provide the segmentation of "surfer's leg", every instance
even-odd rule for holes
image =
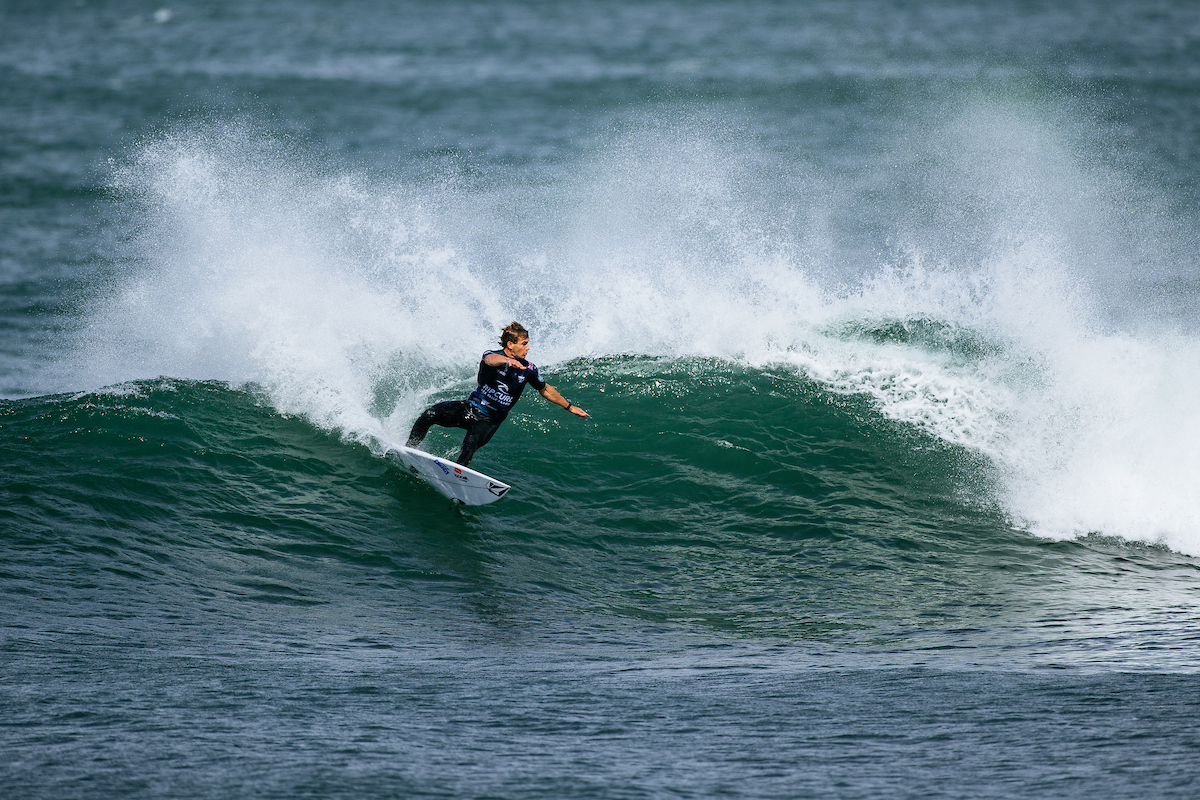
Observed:
[[[456,462],[463,466],[467,466],[476,451],[490,440],[500,425],[498,422],[475,416],[464,439],[462,448]]]
[[[411,430],[406,445],[410,447],[418,447],[425,437],[430,427],[435,424],[444,427],[456,427],[470,429],[470,422],[467,416],[468,402],[464,400],[457,401],[444,401],[431,406],[418,417]]]

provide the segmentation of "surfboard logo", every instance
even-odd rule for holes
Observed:
[[[450,471],[440,460],[434,459],[434,463],[442,470],[444,474],[449,475]]]
[[[511,488],[509,487],[489,481],[488,490],[497,497],[503,497],[506,492]]]
[[[468,482],[470,480],[462,472],[461,468],[455,467],[453,470],[455,476],[464,482]]]

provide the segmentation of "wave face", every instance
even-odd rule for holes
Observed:
[[[476,464],[515,484],[508,499],[485,510],[456,511],[429,487],[360,446],[277,409],[268,389],[169,379],[129,383],[103,392],[4,402],[5,526],[16,532],[9,578],[54,594],[24,611],[34,618],[130,603],[186,620],[213,614],[241,619],[256,606],[282,606],[332,621],[351,608],[393,609],[416,624],[451,630],[487,608],[485,616],[577,636],[593,629],[621,639],[648,625],[679,635],[855,648],[907,658],[946,646],[982,663],[1076,659],[1098,635],[1121,640],[1103,658],[1134,667],[1147,623],[1160,647],[1189,635],[1182,593],[1189,562],[1165,549],[1130,550],[1102,537],[1065,547],[1029,537],[1009,526],[1002,509],[981,502],[1000,475],[985,457],[883,414],[871,398],[830,389],[793,368],[755,369],[718,360],[613,357],[561,363],[555,376],[563,390],[589,399],[594,420],[582,423],[524,402]],[[1132,575],[1119,589],[1101,587],[1115,557]],[[434,429],[429,450],[452,455],[458,439]],[[1154,589],[1153,608],[1133,595]],[[1101,612],[1091,598],[1109,592]],[[1029,632],[1055,619],[1045,635]],[[1163,652],[1144,654],[1162,667]]]

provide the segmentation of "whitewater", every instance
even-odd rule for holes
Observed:
[[[1085,197],[1118,193],[1073,162],[1050,130],[1024,152],[990,152],[989,239],[955,262],[941,240],[927,247],[912,239],[848,277],[809,228],[785,234],[784,214],[765,217],[744,166],[727,154],[732,141],[704,135],[695,123],[634,130],[599,147],[570,187],[497,187],[472,193],[450,175],[436,185],[407,186],[319,167],[312,155],[244,128],[182,130],[148,143],[113,171],[111,189],[134,233],[130,265],[115,272],[70,346],[80,354],[55,377],[63,388],[100,387],[157,375],[265,386],[276,408],[379,450],[400,439],[434,392],[468,388],[478,354],[512,318],[535,330],[535,354],[550,365],[619,354],[669,359],[715,358],[760,368],[785,365],[837,392],[869,396],[884,415],[986,457],[993,469],[989,489],[974,502],[1000,504],[1013,524],[1050,539],[1102,534],[1200,555],[1200,412],[1191,401],[1200,354],[1197,337],[1185,325],[1114,322],[1108,305],[1128,300],[1093,263],[1095,241],[1079,255],[1063,220],[1131,211],[1091,200],[1061,208],[1071,186],[1086,186]],[[786,222],[820,217],[820,209],[792,210]]]

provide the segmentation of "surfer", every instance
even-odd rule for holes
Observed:
[[[528,331],[515,321],[502,330],[500,338],[501,349],[484,352],[477,374],[478,386],[466,400],[445,401],[437,403],[425,410],[413,425],[407,443],[410,448],[418,447],[432,425],[462,428],[467,431],[456,463],[466,467],[477,450],[488,442],[519,398],[527,383],[533,385],[542,397],[581,418],[588,418],[588,413],[568,401],[541,377],[537,367],[526,359],[530,347]]]

